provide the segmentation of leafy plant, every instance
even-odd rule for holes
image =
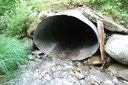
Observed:
[[[90,0],[89,3],[95,7],[96,7],[98,11],[99,9],[102,13],[111,17],[116,21],[118,22],[123,20],[124,21],[127,23],[128,23],[128,18],[127,20],[128,16],[128,8],[127,10],[128,4],[128,0]],[[128,26],[128,25],[126,26],[127,28]]]
[[[14,38],[8,38],[2,35],[1,37],[0,35],[0,70],[1,72],[6,74],[9,73],[9,72],[14,70],[18,68],[16,67],[19,65],[25,64],[27,56],[30,51],[30,48],[29,48],[18,40]]]
[[[14,10],[15,6],[15,0],[0,0],[0,16],[4,14],[6,11],[10,10],[10,11]]]
[[[32,10],[28,7],[27,6],[25,2],[13,2],[15,3],[7,2],[12,5],[12,7],[5,11],[1,17],[0,18],[0,31],[5,31],[3,32],[9,36],[15,36],[19,35],[18,36],[25,32],[26,31],[28,26],[34,19],[35,18],[32,18],[36,16],[29,16],[32,12]],[[4,3],[4,2],[3,0],[0,2]],[[14,4],[15,8],[12,8]],[[2,6],[3,8],[3,3]],[[6,4],[5,5],[6,7]]]

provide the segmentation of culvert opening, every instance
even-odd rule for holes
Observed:
[[[65,49],[66,50],[68,49],[70,53],[69,54],[74,52],[79,51],[79,52],[84,49],[85,53],[84,54],[89,56],[93,54],[94,53],[93,51],[97,49],[99,45],[98,43],[98,39],[96,34],[92,28],[84,22],[80,20],[79,19],[72,16],[64,15],[55,15],[57,16],[52,16],[47,18],[40,23],[37,28],[34,34],[34,41],[37,47],[45,53],[47,53],[51,52],[56,45],[58,45],[60,49],[59,50],[61,51]],[[62,53],[60,52],[59,52],[57,53]],[[76,54],[79,55],[79,53]]]

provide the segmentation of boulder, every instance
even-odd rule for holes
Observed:
[[[88,9],[84,9],[83,11],[83,15],[93,22],[96,23],[97,23],[97,19],[98,19],[103,22],[105,29],[106,29],[113,32],[117,32],[124,33],[128,34],[128,28],[127,30],[124,26],[120,25],[113,20],[108,17],[102,15],[102,14],[92,11],[94,10]]]
[[[105,51],[114,59],[119,62],[123,64],[128,65],[128,35],[113,34],[111,37],[110,35],[110,37],[106,43],[105,47]]]

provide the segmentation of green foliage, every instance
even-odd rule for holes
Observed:
[[[5,33],[10,36],[14,36],[22,34],[23,29],[24,31],[25,25],[25,21],[27,18],[28,13],[26,11],[25,7],[22,7],[20,6],[16,8],[16,10],[11,13],[8,13],[8,12],[4,14],[4,18],[3,16],[4,20],[3,22],[6,23]]]
[[[115,20],[118,22],[121,20],[127,21],[125,22],[128,23],[128,8],[127,10],[128,4],[128,0],[90,0],[89,3],[95,7],[103,13],[110,16]]]
[[[4,36],[0,36],[0,70],[2,73],[6,73],[6,74],[10,72],[11,71],[15,70],[19,64],[20,65],[25,64],[27,56],[30,51],[30,49],[25,45],[16,39],[14,38],[8,38]]]
[[[26,29],[31,22],[33,21],[35,16],[29,16],[32,12],[32,10],[28,7],[27,6],[25,2],[21,2],[23,3],[17,1],[17,2],[10,3],[12,2],[9,0],[8,0],[8,4],[11,4],[6,11],[3,11],[4,10],[3,5],[5,4],[0,4],[2,5],[1,8],[3,9],[1,10],[3,12],[1,13],[3,13],[1,17],[0,18],[0,31],[4,31],[4,33],[10,36],[15,36],[19,35],[18,36],[25,32],[27,29]],[[5,3],[6,2],[2,0],[1,3]],[[16,0],[11,0],[14,1]],[[14,8],[12,7],[15,6]],[[6,4],[5,5],[6,7]]]
[[[31,7],[33,11],[40,12],[42,10],[43,6],[45,3],[44,4],[45,0],[27,0],[26,2],[26,6],[30,7],[29,6]]]
[[[43,0],[42,10],[48,11],[52,11],[55,10],[53,11],[58,10],[56,11],[61,10],[62,10],[65,9],[63,10],[73,8],[75,7],[84,5],[87,1],[88,3],[88,0]]]
[[[0,0],[0,15],[3,15],[6,11],[10,10],[10,11],[14,10],[15,6],[15,0]]]

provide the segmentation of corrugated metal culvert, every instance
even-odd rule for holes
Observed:
[[[69,10],[71,11],[67,11],[59,13],[56,14],[48,17],[40,23],[34,33],[34,42],[35,44],[43,53],[48,54],[53,51],[56,47],[58,47],[62,50],[59,51],[65,50],[66,51],[67,49],[71,51],[68,51],[68,53],[69,55],[65,55],[68,56],[73,60],[81,60],[91,56],[98,50],[99,46],[99,37],[97,29],[95,25],[89,20],[84,16],[83,15],[81,12],[77,11]],[[73,53],[75,54],[75,56],[71,56],[70,54]],[[57,52],[61,55],[62,57],[61,52]]]

